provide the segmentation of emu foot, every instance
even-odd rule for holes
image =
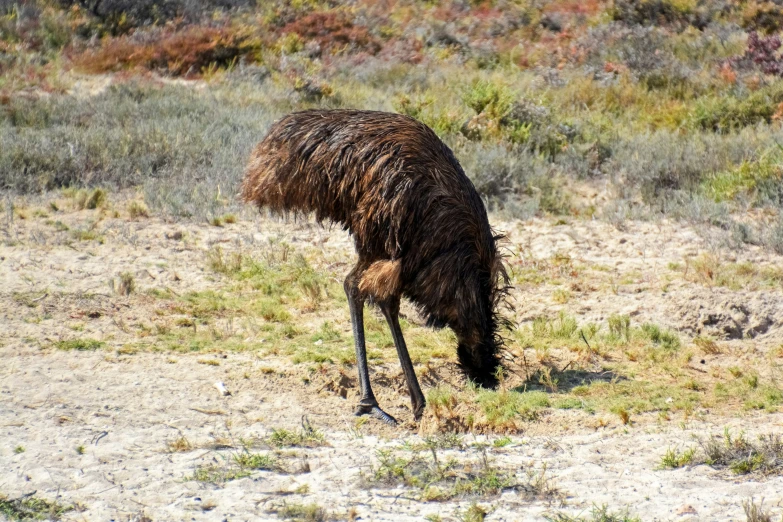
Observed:
[[[364,415],[369,415],[388,424],[392,426],[397,426],[397,422],[395,418],[381,410],[377,405],[359,405],[355,411],[355,415],[359,416]]]

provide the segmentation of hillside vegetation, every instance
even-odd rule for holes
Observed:
[[[82,185],[143,186],[148,205],[174,215],[212,218],[235,204],[234,195],[246,156],[273,120],[290,111],[313,107],[350,107],[402,112],[429,124],[453,149],[488,204],[514,218],[542,214],[566,214],[605,218],[621,227],[625,219],[648,219],[663,215],[724,231],[720,242],[733,247],[752,242],[783,252],[782,177],[783,59],[780,54],[783,7],[774,2],[707,0],[528,1],[524,0],[456,1],[220,0],[197,2],[186,0],[41,0],[0,3],[0,188],[25,193]]]

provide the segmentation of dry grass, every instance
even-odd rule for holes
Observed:
[[[763,509],[763,499],[757,504],[751,499],[743,502],[743,507],[746,517],[746,522],[773,522],[773,518],[768,512]]]

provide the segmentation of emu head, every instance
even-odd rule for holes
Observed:
[[[500,361],[497,353],[498,347],[494,339],[481,339],[477,341],[460,340],[457,351],[460,366],[470,380],[481,387],[492,389],[498,387],[498,379],[497,374]]]
[[[454,329],[458,339],[457,352],[460,366],[470,380],[483,387],[493,389],[498,386],[498,371],[501,366],[499,351],[503,345],[503,340],[499,333],[500,329],[509,328],[509,322],[498,314],[498,309],[506,303],[509,279],[501,260],[500,256],[496,256],[491,263],[491,269],[480,275],[473,284],[474,290],[463,302],[460,324]]]

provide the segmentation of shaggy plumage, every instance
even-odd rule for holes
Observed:
[[[495,387],[499,345],[497,308],[506,291],[507,277],[482,200],[449,148],[424,124],[400,114],[351,110],[311,110],[288,115],[274,124],[252,154],[242,185],[242,199],[277,213],[313,213],[318,220],[329,220],[343,225],[354,239],[359,262],[346,281],[346,292],[357,289],[360,302],[369,299],[392,310],[402,295],[416,304],[430,326],[448,326],[457,334],[459,362],[469,377],[481,385]]]

